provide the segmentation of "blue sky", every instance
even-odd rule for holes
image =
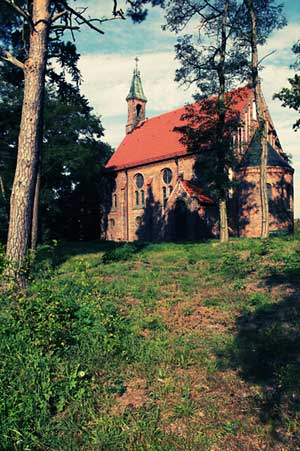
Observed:
[[[101,115],[105,131],[105,140],[116,147],[124,136],[127,113],[126,96],[128,92],[136,55],[140,58],[140,68],[145,93],[148,99],[146,115],[150,117],[179,107],[192,100],[193,89],[187,90],[174,82],[174,75],[178,64],[175,60],[174,44],[176,43],[176,35],[162,31],[161,26],[164,22],[163,12],[158,8],[152,8],[146,21],[139,25],[133,24],[129,21],[117,20],[103,24],[104,36],[100,35],[86,28],[76,35],[76,45],[81,54],[80,67],[83,77],[82,90],[89,100],[97,115]],[[297,115],[291,110],[282,108],[280,102],[272,99],[273,94],[287,84],[287,78],[293,74],[288,66],[295,60],[290,48],[300,37],[300,0],[288,0],[284,2],[288,25],[283,29],[272,33],[265,47],[259,49],[261,58],[272,50],[277,51],[264,61],[264,69],[261,73],[263,90],[282,145],[286,153],[292,154],[295,171],[295,196],[296,216],[300,218],[300,147],[298,143],[300,139],[300,131],[296,133],[291,129]],[[79,6],[88,6],[88,13],[94,17],[110,16],[112,0],[84,0]],[[125,1],[119,0],[119,4],[126,9]],[[192,27],[189,32],[196,31]]]

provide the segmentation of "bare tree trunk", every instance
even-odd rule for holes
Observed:
[[[7,275],[13,278],[22,286],[26,285],[26,266],[25,262],[29,244],[31,229],[34,194],[39,156],[40,142],[40,124],[42,113],[43,92],[44,87],[49,25],[49,0],[33,0],[32,23],[30,38],[29,56],[24,65],[24,94],[20,130],[18,144],[18,157],[10,204],[10,217],[6,256],[9,263]]]
[[[31,249],[34,253],[37,247],[38,235],[39,213],[39,199],[40,189],[41,173],[41,169],[39,165],[36,181],[34,197],[33,212],[32,219],[31,240]]]
[[[257,33],[256,16],[255,14],[253,0],[246,0],[246,4],[251,20],[251,45],[252,59],[251,63],[252,73],[252,80],[254,91],[256,110],[259,126],[259,134],[261,146],[260,180],[261,213],[262,215],[261,238],[267,238],[269,235],[269,210],[267,190],[267,164],[268,154],[267,131],[267,123],[264,111],[264,106],[262,97],[260,81],[258,75],[258,61],[257,38]]]
[[[219,206],[220,228],[220,242],[227,242],[229,238],[228,227],[227,204],[226,205],[227,191],[224,186],[226,169],[225,164],[226,159],[224,154],[227,152],[227,148],[224,135],[226,110],[225,103],[225,63],[227,39],[226,29],[227,25],[227,19],[229,4],[228,0],[226,0],[224,4],[224,10],[222,18],[221,40],[220,57],[218,72],[219,84],[218,107],[217,143],[218,149],[218,161],[217,178],[221,179]]]
[[[223,242],[227,242],[229,238],[228,229],[227,210],[226,205],[226,201],[224,200],[220,200],[219,203],[220,226],[220,241]]]

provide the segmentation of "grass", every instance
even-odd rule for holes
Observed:
[[[150,244],[80,243],[40,247],[32,282],[26,293],[6,292],[2,294],[0,313],[0,450],[107,451],[232,451],[249,450],[300,451],[300,298],[300,242],[298,238],[275,237],[268,240],[234,240],[222,245],[217,242],[176,244],[172,243]]]

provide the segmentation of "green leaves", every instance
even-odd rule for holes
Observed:
[[[282,103],[282,107],[287,107],[294,110],[300,114],[300,74],[296,73],[293,78],[288,78],[288,81],[291,87],[287,88],[283,88],[279,93],[274,94],[274,98],[279,99]],[[296,70],[300,70],[300,41],[298,41],[293,47],[292,49],[297,58],[295,63],[290,67]],[[300,118],[293,124],[293,128],[296,132],[300,127]]]

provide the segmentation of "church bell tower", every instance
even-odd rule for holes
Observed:
[[[132,80],[129,92],[126,99],[128,106],[128,116],[126,128],[126,134],[131,133],[140,121],[145,120],[145,111],[147,99],[144,94],[140,74],[138,67],[138,58],[135,58],[136,64],[133,74]]]

